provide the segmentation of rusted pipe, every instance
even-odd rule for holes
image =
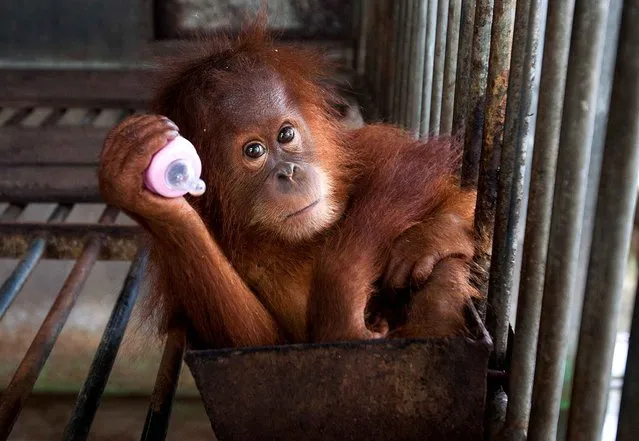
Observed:
[[[414,1],[412,16],[413,14],[413,26],[411,31],[414,40],[410,71],[411,77],[409,84],[408,123],[409,129],[419,136],[419,129],[421,117],[422,101],[422,92],[424,77],[425,58],[428,10],[428,2],[423,0]]]
[[[440,127],[440,132],[446,134],[450,134],[453,126],[453,110],[455,99],[455,90],[460,24],[461,0],[450,0],[448,13],[447,24],[446,48],[443,85],[443,92]]]
[[[459,0],[461,4],[460,15],[460,28],[458,40],[459,44],[456,62],[456,80],[454,98],[454,104],[452,128],[452,133],[456,135],[465,133],[466,121],[468,113],[470,92],[471,64],[471,58],[473,51],[473,41],[474,23],[476,7],[476,0]]]
[[[449,0],[439,0],[437,7],[436,30],[434,56],[433,83],[431,101],[430,124],[430,128],[429,132],[433,135],[439,135],[441,128],[442,105],[443,95],[446,47],[448,24]]]
[[[10,275],[5,281],[0,289],[0,320],[21,290],[42,256],[44,252],[46,244],[46,239],[43,235],[30,242],[29,247],[27,251]],[[49,223],[60,222],[64,221],[71,211],[72,206],[68,205],[58,205],[47,221]]]
[[[609,387],[618,316],[633,224],[639,174],[639,57],[639,29],[639,1],[625,1],[623,6],[616,65],[612,91],[594,225],[592,242],[575,367],[567,436],[568,441],[597,441],[601,438]]]
[[[99,254],[102,243],[103,237],[97,235],[90,238],[86,245],[82,254],[72,269],[55,301],[13,377],[11,381],[3,393],[0,403],[0,440],[7,440],[26,400],[31,392],[36,381],[82,289]],[[101,216],[99,223],[107,224],[114,222],[119,211],[112,207],[108,207]]]
[[[491,42],[491,30],[494,0],[477,0],[475,9],[474,28],[472,39],[472,50],[470,76],[469,97],[465,117],[465,131],[464,154],[462,169],[462,187],[475,187],[478,181],[484,124],[484,116],[486,101],[486,93],[489,57]],[[465,74],[460,71],[460,75]]]
[[[174,398],[182,366],[186,344],[184,333],[175,331],[169,333],[161,361],[145,422],[143,432],[141,436],[141,441],[163,441],[166,436]]]
[[[529,419],[536,352],[546,261],[559,137],[574,4],[574,0],[560,2],[549,1],[546,22],[545,41],[541,73],[531,177],[526,222],[520,283],[510,376],[510,391],[507,417],[505,427],[505,440],[521,441],[525,439]]]
[[[437,0],[430,0],[428,4],[426,34],[426,41],[424,61],[424,77],[422,85],[421,113],[419,130],[420,136],[428,136],[431,134],[430,125],[431,105],[434,74],[434,63],[437,11]]]
[[[506,110],[513,28],[516,2],[512,0],[495,0],[491,35],[489,65],[486,92],[486,101],[482,133],[482,147],[477,193],[477,204],[475,212],[475,225],[476,237],[483,242],[481,249],[475,260],[486,276],[480,281],[479,286],[483,294],[488,295],[489,313],[486,318],[487,328],[494,340],[496,355],[503,360],[505,354],[508,332],[508,302],[499,291],[488,290],[488,275],[491,268],[491,243],[494,229],[498,187],[500,183],[500,169],[504,123]],[[497,273],[491,271],[490,275],[492,283]],[[503,258],[503,255],[494,255],[495,259]],[[515,149],[514,145],[507,147]]]
[[[529,441],[548,441],[556,439],[563,378],[563,369],[567,351],[569,324],[569,314],[575,283],[587,180],[587,167],[593,134],[599,76],[605,37],[608,0],[586,0],[576,3],[569,59],[553,203],[538,346],[530,420]]]
[[[144,249],[138,253],[132,264],[104,331],[86,380],[79,394],[71,417],[65,429],[63,439],[77,441],[86,440],[87,438],[119,349],[134,306],[137,299],[148,255],[148,250]]]

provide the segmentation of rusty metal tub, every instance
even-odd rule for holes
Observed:
[[[469,308],[468,323],[472,337],[414,340],[393,340],[215,350],[191,350],[186,352],[186,362],[195,378],[214,431],[220,441],[261,440],[311,441],[386,440],[458,440],[469,441],[482,439],[488,358],[492,343],[474,308]]]

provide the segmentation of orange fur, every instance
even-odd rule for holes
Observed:
[[[151,240],[151,275],[156,284],[148,305],[158,316],[162,333],[174,328],[187,330],[191,344],[203,347],[235,347],[297,342],[371,338],[392,335],[414,337],[463,333],[462,311],[469,299],[477,294],[467,279],[473,254],[472,223],[475,193],[460,190],[454,177],[459,155],[458,143],[452,137],[418,141],[405,131],[381,123],[350,131],[339,122],[334,107],[341,100],[327,85],[330,69],[321,55],[290,45],[277,45],[267,37],[263,22],[244,31],[236,41],[218,40],[209,53],[176,66],[174,74],[162,85],[151,108],[153,115],[128,119],[110,133],[101,156],[100,185],[105,200],[126,210],[146,228]],[[196,147],[202,160],[207,192],[199,198],[164,199],[145,190],[140,177],[155,152],[175,134],[172,120]],[[299,177],[285,192],[269,170],[285,160],[297,164]],[[258,160],[244,158],[241,147],[257,139],[270,149]],[[294,142],[279,145],[273,138],[284,122],[296,129]],[[315,207],[303,215],[295,214],[306,206]],[[393,318],[398,309],[406,312],[402,319]],[[307,205],[317,197],[316,205]]]

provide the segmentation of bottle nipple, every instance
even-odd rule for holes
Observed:
[[[192,165],[189,161],[182,159],[178,159],[169,164],[165,173],[165,180],[168,186],[178,191],[183,191],[191,194],[195,196],[200,196],[205,192],[206,186],[203,180],[196,176]]]
[[[204,181],[200,179],[201,167],[201,161],[193,145],[183,137],[178,136],[167,144],[164,148],[155,154],[145,173],[145,185],[152,191],[160,195],[171,198],[179,197],[189,193],[195,196],[200,196],[205,192],[206,188]]]

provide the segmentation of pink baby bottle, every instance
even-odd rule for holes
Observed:
[[[145,173],[145,184],[151,191],[168,198],[174,198],[182,196],[188,193],[195,196],[200,196],[205,192],[206,186],[204,182],[200,177],[201,173],[201,161],[193,145],[183,137],[178,136],[153,156],[151,163]]]

